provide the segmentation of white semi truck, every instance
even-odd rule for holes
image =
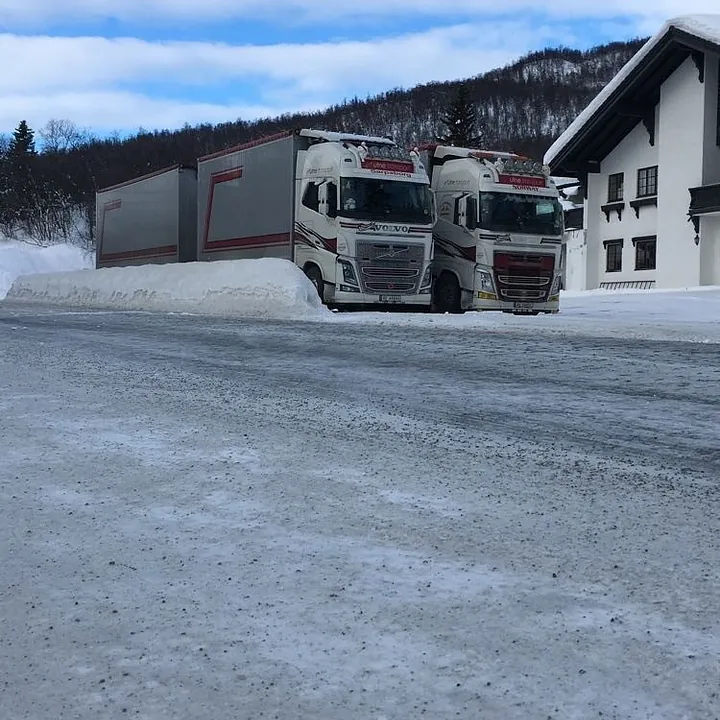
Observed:
[[[462,312],[466,310],[494,310],[518,314],[558,313],[562,273],[563,211],[557,190],[547,168],[541,163],[517,154],[438,145],[422,147],[420,155],[429,174],[437,208],[437,220],[434,232],[433,289],[433,306],[440,312]]]
[[[179,166],[97,192],[97,267],[145,263],[277,257],[294,261],[310,278],[324,302],[337,306],[385,305],[430,307],[432,232],[436,217],[428,176],[418,154],[404,150],[389,139],[316,130],[298,130],[279,134],[198,159],[196,170]],[[195,252],[184,252],[191,222]]]

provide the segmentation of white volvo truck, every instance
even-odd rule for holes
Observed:
[[[429,179],[417,153],[406,152],[390,139],[314,130],[301,130],[282,133],[198,159],[194,192],[188,186],[196,175],[185,168],[173,168],[98,193],[98,266],[183,260],[171,245],[180,245],[188,218],[195,224],[195,255],[186,259],[203,261],[276,257],[294,261],[314,283],[324,303],[337,306],[430,306],[432,237],[435,214]],[[194,214],[187,212],[188,192],[193,192]]]
[[[433,290],[433,305],[439,312],[461,312],[467,310],[494,310],[518,314],[558,313],[562,273],[563,211],[557,190],[548,169],[539,162],[516,154],[437,145],[422,147],[420,155],[429,173],[437,207],[437,220],[434,231]]]

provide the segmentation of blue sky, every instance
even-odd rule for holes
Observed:
[[[230,121],[321,108],[354,96],[364,97],[393,88],[467,77],[504,65],[533,50],[560,45],[583,48],[609,41],[653,34],[668,18],[687,13],[714,12],[716,0],[580,0],[542,5],[531,0],[333,0],[328,4],[310,0],[0,0],[0,60],[5,71],[0,78],[0,133],[11,131],[22,118],[39,130],[49,119],[67,119],[99,135],[144,129],[173,128],[189,123]]]

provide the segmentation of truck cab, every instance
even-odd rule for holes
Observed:
[[[432,145],[423,148],[421,155],[430,175],[437,206],[437,218],[434,230],[433,307],[440,312],[462,312],[466,310],[494,310],[517,314],[558,313],[562,273],[563,211],[557,190],[547,167],[532,159],[514,153]]]
[[[297,154],[295,202],[294,259],[317,287],[320,296],[326,304],[341,307],[375,305],[430,308],[431,300],[431,278],[432,234],[436,216],[429,178],[417,152],[410,152],[400,147],[391,139],[318,130],[300,130],[300,148]]]

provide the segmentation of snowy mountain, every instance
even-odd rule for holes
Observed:
[[[466,83],[478,109],[479,124],[488,146],[514,150],[540,156],[603,87],[635,53],[645,41],[637,40],[625,43],[615,43],[583,51],[562,48],[546,50],[528,55],[506,67],[455,82],[431,83],[408,89],[394,89],[364,100],[356,98],[318,113],[290,115],[251,122],[239,121],[215,126],[188,127],[176,132],[141,133],[125,142],[95,141],[79,152],[92,168],[98,186],[105,186],[177,162],[191,164],[198,156],[282,130],[304,126],[393,137],[398,143],[407,146],[432,140],[442,129],[440,120],[462,84]]]
[[[8,148],[0,148],[0,174],[7,191],[0,198],[0,230],[12,236],[21,219],[26,226],[38,225],[29,221],[39,216],[44,234],[68,236],[65,226],[85,217],[92,226],[96,190],[175,164],[194,164],[196,158],[233,145],[292,128],[311,127],[392,137],[404,147],[431,141],[444,129],[441,122],[463,84],[477,109],[478,125],[485,147],[522,152],[538,158],[645,42],[640,40],[603,45],[587,51],[559,48],[532,53],[505,67],[462,80],[421,85],[410,89],[393,89],[365,100],[357,98],[312,114],[295,114],[249,122],[241,120],[214,126],[209,124],[172,131],[140,132],[129,138],[86,139],[67,148],[46,150],[18,166],[22,171],[14,172]],[[49,206],[57,216],[46,228]],[[31,128],[23,128],[30,142]]]

